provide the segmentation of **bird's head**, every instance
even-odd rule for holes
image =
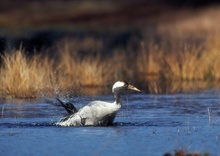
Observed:
[[[133,86],[129,84],[125,81],[118,81],[113,85],[112,90],[113,94],[114,93],[118,92],[117,93],[121,91],[132,90],[138,92],[142,92],[140,90]]]

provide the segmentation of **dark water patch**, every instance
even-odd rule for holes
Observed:
[[[52,127],[56,125],[53,123],[45,123],[47,122],[43,123],[25,123],[19,122],[21,123],[0,123],[0,127],[5,128],[35,128],[33,127],[43,128]]]
[[[167,127],[171,126],[173,127],[180,126],[184,126],[184,124],[180,122],[174,122],[176,121],[164,123],[164,122],[159,123],[157,122],[152,122],[148,121],[150,122],[145,122],[141,123],[137,122],[116,122],[111,125],[107,126],[82,126],[85,127]],[[38,128],[56,127],[63,127],[61,126],[56,126],[55,123],[43,122],[45,123],[39,122],[30,123],[22,122],[18,122],[16,123],[0,123],[0,127],[5,128]],[[72,126],[71,126],[71,127],[75,128]],[[76,127],[78,127],[77,125]]]

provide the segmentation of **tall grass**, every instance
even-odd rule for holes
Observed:
[[[48,93],[53,96],[57,96],[57,90],[62,91],[77,91],[83,86],[88,87],[111,86],[115,81],[123,79],[136,84],[141,88],[152,93],[171,93],[179,91],[188,90],[195,88],[200,89],[205,88],[213,82],[218,82],[220,79],[220,41],[220,36],[216,35],[211,35],[203,42],[197,45],[195,42],[175,41],[170,38],[170,44],[148,43],[143,40],[140,44],[137,54],[128,49],[114,49],[113,53],[107,57],[102,56],[100,52],[103,47],[99,40],[97,46],[93,46],[98,42],[90,39],[90,47],[97,52],[95,55],[82,55],[78,46],[71,41],[60,42],[63,44],[58,44],[54,52],[54,56],[33,54],[31,57],[26,55],[24,49],[13,50],[1,56],[2,63],[0,73],[0,93],[2,97],[18,97],[22,98],[31,97],[38,97],[42,94]],[[82,42],[82,47],[87,47]]]
[[[163,45],[159,45],[155,44],[143,45],[148,48],[142,49],[137,58],[137,65],[139,73],[144,73],[139,81],[144,81],[148,83],[148,88],[150,92],[157,93],[167,93],[185,90],[195,88],[200,89],[208,87],[213,82],[218,82],[220,79],[220,65],[219,61],[220,57],[220,46],[218,33],[210,35],[202,44],[197,44],[194,42],[186,42],[183,40],[180,42],[175,42],[171,39],[171,43],[169,47]],[[153,79],[151,78],[153,74]]]
[[[6,53],[2,56],[1,57],[3,61],[3,65],[1,68],[0,74],[1,78],[0,80],[1,86],[1,90],[2,94],[6,96],[21,97],[23,98],[28,97],[33,97],[38,96],[39,91],[43,88],[45,88],[55,79],[53,74],[52,65],[53,61],[48,61],[47,57],[44,58],[39,55],[36,55],[30,59],[26,57],[23,50],[21,49],[20,49],[16,51],[12,51],[11,53]]]
[[[88,87],[97,86],[101,86],[105,84],[109,80],[110,76],[108,76],[112,73],[112,69],[107,61],[103,61],[101,57],[100,56],[92,57],[85,57],[81,58],[78,52],[74,50],[71,49],[68,44],[65,43],[64,49],[60,48],[59,54],[60,58],[58,62],[58,64],[55,68],[55,69],[59,74],[59,78],[62,78],[59,83],[63,88],[70,86],[77,85],[90,86]]]
[[[180,47],[178,51],[172,51],[169,55],[165,55],[160,59],[164,60],[165,64],[161,63],[161,71],[166,78],[171,79],[186,81],[211,80],[213,79],[218,80],[220,79],[219,70],[220,64],[218,60],[220,59],[219,46],[220,48],[218,40],[220,39],[218,36],[212,35],[202,44],[197,46],[194,44],[189,44],[189,43],[183,46],[182,48]]]
[[[18,50],[7,53],[1,56],[2,60],[2,66],[0,72],[0,83],[2,84],[0,88],[1,92],[1,96],[8,97],[6,96],[24,98],[28,97],[37,97],[43,94],[55,96],[63,91],[72,91],[79,90],[79,87],[83,86],[88,87],[96,87],[110,85],[106,82],[112,82],[112,79],[114,76],[113,72],[114,70],[108,60],[103,61],[100,56],[94,57],[86,57],[82,58],[78,52],[71,49],[70,44],[65,44],[57,50],[57,57],[49,57],[48,55],[44,56],[34,54],[30,59],[25,55],[25,51],[21,48]]]
[[[206,58],[206,64],[207,62],[209,69],[210,67],[210,73],[213,78],[217,80],[220,80],[220,60],[219,62],[220,56],[220,33],[216,33],[211,36],[209,36],[208,41],[206,44],[205,50],[205,54],[204,58]]]

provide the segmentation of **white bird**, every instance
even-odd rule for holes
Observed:
[[[124,91],[129,90],[133,90],[139,92],[140,92],[140,90],[131,85],[124,81],[118,81],[113,85],[112,90],[113,94],[114,92],[115,102],[112,103],[103,101],[93,101],[89,103],[89,104],[78,110],[75,109],[75,107],[73,106],[70,107],[74,107],[73,111],[68,111],[69,107],[67,108],[61,103],[64,108],[71,114],[59,120],[56,124],[56,125],[63,126],[102,126],[111,125],[113,122],[115,118],[117,111],[121,108],[122,102],[120,94]]]

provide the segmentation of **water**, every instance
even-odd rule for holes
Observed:
[[[103,127],[62,127],[54,126],[54,123],[60,119],[66,112],[57,104],[55,99],[19,100],[7,100],[1,99],[0,109],[1,113],[0,120],[0,153],[4,155],[59,155],[90,155],[94,156],[101,155],[150,155],[161,156],[167,152],[173,153],[179,149],[185,149],[190,152],[198,152],[203,153],[207,152],[212,155],[220,155],[220,90],[209,90],[200,92],[188,94],[156,95],[140,94],[129,95],[123,97],[123,106],[116,118],[113,126]],[[99,100],[112,101],[112,95],[105,95],[103,96],[74,98],[70,99],[62,99],[64,100],[73,101],[78,108],[83,106],[92,100]]]

